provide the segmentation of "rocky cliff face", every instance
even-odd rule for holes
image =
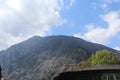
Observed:
[[[57,73],[65,71],[73,70],[75,66],[78,63],[82,61],[87,59],[90,55],[98,50],[105,49],[109,50],[113,52],[117,55],[119,55],[120,52],[102,45],[88,42],[79,38],[72,37],[68,36],[53,36],[43,37],[35,36],[25,41],[18,44],[12,46],[6,50],[0,52],[0,63],[3,68],[4,72],[4,77],[9,80],[49,80],[53,78]]]

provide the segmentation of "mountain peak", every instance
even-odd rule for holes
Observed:
[[[111,51],[117,55],[120,53],[120,52],[110,48],[102,45],[89,42],[82,39],[69,36],[57,35],[59,36],[54,35],[56,36],[39,37],[41,36],[34,36],[31,38],[18,44],[14,45],[6,50],[1,52],[0,53],[0,63],[3,68],[4,66],[5,71],[7,71],[2,74],[5,74],[7,79],[10,80],[32,80],[39,80],[45,77],[49,79],[56,75],[58,73],[63,71],[67,71],[72,70],[74,65],[76,65],[82,61],[88,59],[91,54],[96,52],[98,50],[106,49],[110,51]]]

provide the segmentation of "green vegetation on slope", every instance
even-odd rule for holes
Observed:
[[[81,68],[85,68],[91,66],[93,66],[99,64],[120,64],[120,59],[115,55],[111,52],[107,50],[101,50],[97,51],[94,55],[93,53],[90,58],[88,60],[84,61],[81,62],[80,65]]]

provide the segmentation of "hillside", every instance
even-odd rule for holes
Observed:
[[[98,50],[106,49],[111,51],[118,55],[120,54],[120,52],[110,48],[102,45],[89,42],[86,41],[82,39],[69,36],[53,36],[43,37],[35,36],[31,38],[18,44],[12,46],[6,50],[0,52],[0,64],[2,67],[4,71],[4,77],[8,80],[44,80],[49,80],[53,77],[58,73],[64,71],[68,71],[73,69],[74,65],[75,65],[80,62],[87,59],[91,54],[96,52]]]

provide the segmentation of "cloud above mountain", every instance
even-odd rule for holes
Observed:
[[[59,25],[62,25],[66,20],[62,18],[61,14],[60,16],[60,12],[64,7],[64,0],[0,0],[0,35],[0,49],[3,49],[9,46],[10,45],[14,44],[14,43],[22,41],[34,35],[38,35],[43,36],[50,33],[52,27],[55,27]],[[69,0],[69,4],[66,6],[71,6],[73,2],[73,0]]]
[[[76,37],[79,37],[89,41],[102,44],[106,44],[109,43],[110,38],[111,38],[117,35],[118,32],[120,32],[120,11],[112,11],[104,15],[100,15],[102,19],[106,24],[107,22],[107,27],[100,26],[96,26],[94,23],[89,25],[87,25],[87,29],[88,31],[86,33],[82,34],[78,33],[73,35]]]

